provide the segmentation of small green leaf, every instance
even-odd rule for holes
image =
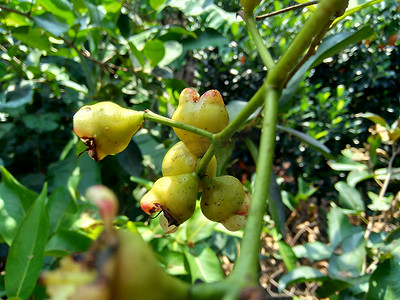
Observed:
[[[164,4],[165,0],[150,0],[150,6],[155,10],[156,10],[162,6]]]
[[[66,186],[62,186],[53,191],[48,200],[48,209],[50,228],[50,232],[55,232],[61,227],[69,228],[74,222],[77,211],[77,205],[74,199]]]
[[[197,207],[192,217],[187,221],[186,236],[187,241],[192,243],[196,243],[200,241],[208,238],[212,236],[216,223],[209,220],[203,216],[199,207]]]
[[[314,268],[307,266],[302,266],[297,268],[282,276],[279,281],[279,285],[278,290],[281,291],[291,284],[298,283],[316,281],[322,281],[328,278],[324,275],[318,270]]]
[[[281,241],[278,241],[279,252],[286,267],[288,271],[289,271],[293,270],[296,266],[297,258],[291,247],[284,242],[280,240]]]
[[[385,211],[389,210],[391,206],[391,202],[393,201],[393,195],[388,197],[381,197],[371,191],[368,191],[367,193],[372,202],[372,204],[368,205],[368,208],[374,211]]]
[[[334,170],[339,171],[347,171],[356,170],[360,171],[363,170],[367,170],[367,166],[364,164],[355,161],[347,157],[343,156],[339,156],[337,159],[328,161],[328,165]]]
[[[378,115],[373,113],[368,112],[366,113],[360,113],[355,115],[356,117],[360,117],[365,118],[375,123],[375,124],[379,124],[385,127],[385,128],[389,128],[389,126],[385,120],[385,119]]]
[[[165,54],[165,49],[164,44],[162,41],[158,40],[151,40],[147,42],[146,43],[143,52],[146,57],[149,61],[151,66],[154,67],[162,60]]]
[[[198,244],[189,250],[185,248],[184,253],[189,265],[190,273],[192,278],[192,282],[195,282],[196,280],[200,280],[204,282],[214,282],[223,279],[223,274],[220,262],[218,258],[211,248],[204,244]]]
[[[66,0],[37,0],[37,3],[41,5],[46,11],[50,12],[55,16],[60,19],[65,20],[68,25],[71,26],[74,24],[75,18],[75,14],[74,14],[72,5]]]
[[[366,209],[365,208],[364,202],[358,190],[352,187],[351,187],[344,182],[340,181],[335,184],[335,188],[339,193],[339,201],[341,205],[345,208],[354,210],[358,212],[362,212]]]
[[[47,186],[45,185],[40,195],[31,206],[25,217],[22,221],[17,233],[10,248],[6,265],[6,273],[5,277],[7,296],[10,297],[16,296],[25,300],[29,298],[35,287],[43,264],[44,251],[48,236],[49,230],[49,222],[45,206],[47,191]]]
[[[332,247],[328,245],[318,241],[314,241],[316,242],[309,242],[303,245],[298,245],[293,247],[292,249],[295,254],[298,258],[307,258],[312,262],[327,259],[332,255],[333,251]]]
[[[373,178],[374,174],[368,170],[352,170],[347,176],[346,182],[350,187],[354,188],[358,183],[367,179]]]

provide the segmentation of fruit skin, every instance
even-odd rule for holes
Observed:
[[[203,215],[211,221],[220,222],[235,214],[243,208],[243,205],[246,199],[246,195],[243,189],[243,187],[239,180],[232,176],[227,175],[213,178],[205,178],[202,180],[203,186],[203,191],[200,204]]]
[[[259,5],[261,2],[261,0],[240,0],[241,3],[243,7],[245,12],[248,13],[252,13],[254,11],[255,7]]]
[[[170,148],[164,157],[162,164],[162,172],[163,176],[171,176],[195,172],[196,168],[197,158],[194,154],[189,151],[182,141],[180,141]],[[217,168],[217,161],[215,156],[213,156],[208,165],[204,176],[210,178],[215,177]],[[201,181],[199,181],[199,191],[203,190],[202,189]]]
[[[243,228],[246,224],[247,220],[247,216],[244,215],[234,214],[225,219],[226,220],[221,221],[221,224],[228,230],[233,231],[237,231]]]
[[[73,128],[75,133],[82,141],[86,145],[89,156],[96,161],[101,160],[108,155],[112,154],[116,154],[123,151],[128,145],[132,137],[142,126],[144,122],[144,112],[140,112],[123,108],[112,102],[107,101],[82,107],[73,117]]]
[[[171,225],[179,226],[193,215],[195,209],[198,189],[198,176],[194,173],[187,174],[183,174],[174,176],[166,176],[161,178],[156,181],[150,191],[143,196],[140,203],[143,211],[150,215],[163,210],[164,215],[168,221],[168,226],[173,226]]]
[[[173,120],[197,127],[213,133],[217,133],[224,129],[229,123],[229,115],[227,111],[221,95],[217,90],[209,90],[200,97],[196,91],[190,88],[186,88],[181,92],[177,109],[172,117]],[[207,150],[211,143],[209,139],[193,133],[177,128],[173,128],[176,134],[190,151],[198,157],[201,157]]]

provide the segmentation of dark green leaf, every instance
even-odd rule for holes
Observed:
[[[272,170],[271,173],[269,192],[269,202],[268,209],[273,220],[274,221],[275,227],[282,236],[283,238],[285,235],[285,221],[286,223],[285,208],[282,199],[280,186],[278,184],[275,174]]]
[[[214,282],[223,279],[223,274],[220,262],[215,254],[210,247],[204,244],[196,244],[193,248],[189,249],[185,249],[184,253],[189,265],[190,273],[192,278],[192,282],[195,282],[196,280],[200,280],[204,282]]]
[[[315,150],[319,152],[323,155],[328,158],[333,158],[332,154],[331,156],[331,151],[323,144],[317,140],[308,135],[301,132],[288,127],[277,125],[277,128],[295,136]]]
[[[352,284],[347,281],[339,280],[337,279],[327,278],[317,290],[317,294],[320,299],[322,298],[326,298],[335,293],[344,290],[352,285]]]
[[[388,300],[399,299],[400,291],[400,261],[394,257],[386,260],[380,264],[378,266],[371,276],[369,285],[369,289],[365,300]]]
[[[11,109],[18,108],[24,106],[32,101],[33,93],[33,87],[32,83],[24,82],[25,83],[18,85],[11,85],[8,89],[7,95],[8,101],[5,103],[0,104],[0,109],[5,109],[3,108]]]
[[[26,300],[31,294],[34,289],[42,267],[43,263],[45,245],[46,245],[49,232],[49,222],[45,206],[47,191],[47,186],[45,185],[40,195],[31,206],[29,210],[19,226],[18,231],[11,245],[6,265],[6,273],[5,277],[7,296],[10,297],[16,296]]]
[[[42,28],[54,35],[56,36],[60,36],[69,30],[69,25],[62,22],[61,22],[55,18],[53,14],[47,12],[43,14],[38,16],[33,17],[37,26]]]
[[[366,209],[365,208],[364,202],[359,191],[355,188],[351,187],[344,182],[340,181],[335,184],[335,188],[339,193],[339,201],[341,205],[345,208],[354,210],[358,212],[362,212]]]
[[[307,266],[302,266],[297,268],[296,268],[288,273],[283,275],[280,279],[279,282],[279,288],[278,286],[279,291],[281,291],[287,287],[288,285],[296,283],[316,281],[322,281],[328,278],[324,275],[318,270],[314,268]]]
[[[0,186],[0,206],[1,208],[0,213],[1,217],[0,228],[0,234],[9,246],[12,242],[20,224],[27,211],[38,195],[34,192],[21,185],[4,167],[1,167],[2,179]]]

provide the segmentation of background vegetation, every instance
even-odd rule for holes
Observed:
[[[25,1],[12,0],[0,3],[0,163],[3,167],[0,189],[0,208],[1,271],[4,271],[9,248],[33,198],[42,192],[47,196],[50,225],[49,237],[45,237],[45,268],[53,268],[59,257],[78,251],[85,251],[98,231],[96,212],[82,197],[87,187],[101,182],[117,192],[120,202],[120,226],[134,220],[145,239],[151,243],[169,272],[188,281],[215,281],[229,273],[237,255],[241,233],[230,233],[204,219],[199,212],[178,233],[165,237],[157,221],[149,220],[139,209],[140,198],[160,175],[162,157],[178,139],[170,128],[147,122],[124,152],[95,164],[87,155],[77,156],[84,148],[72,132],[72,115],[83,105],[106,100],[138,110],[148,109],[170,117],[176,107],[180,91],[187,86],[196,88],[201,94],[210,89],[219,89],[233,118],[263,83],[266,71],[241,19],[235,15],[240,8],[239,1],[179,1],[47,0]],[[373,280],[380,287],[387,286],[398,296],[384,299],[400,299],[399,234],[399,139],[400,61],[398,35],[400,24],[398,2],[390,0],[376,3],[341,20],[330,34],[365,32],[366,37],[358,40],[305,73],[307,79],[299,83],[291,82],[280,102],[280,111],[271,200],[278,208],[280,218],[266,217],[261,261],[260,282],[270,296],[329,297],[340,291],[340,299],[380,299],[379,289],[367,289]],[[260,118],[255,116],[254,120],[233,137],[231,145],[218,153],[218,174],[235,174],[251,192],[260,132]],[[276,60],[310,13],[304,8],[257,21],[261,34]],[[290,0],[262,2],[256,12],[260,14],[296,4]],[[35,285],[35,300],[44,298],[43,288]],[[6,295],[3,272],[0,278],[0,296]]]

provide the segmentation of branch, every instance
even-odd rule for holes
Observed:
[[[319,3],[319,0],[314,0],[316,1],[311,1],[304,3],[299,4],[288,7],[285,8],[280,10],[269,13],[263,15],[257,16],[255,18],[257,21],[265,19],[269,17],[284,13],[288,12],[289,11],[305,7]]]

